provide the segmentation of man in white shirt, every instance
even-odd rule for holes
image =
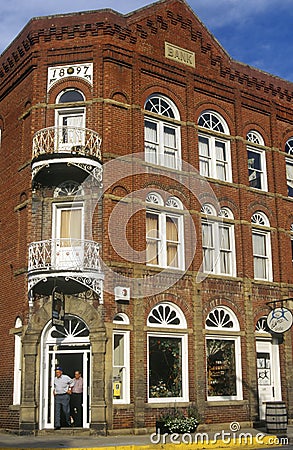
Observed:
[[[63,410],[64,415],[67,426],[71,426],[70,421],[70,399],[71,389],[73,385],[73,380],[68,376],[63,374],[62,368],[60,366],[56,368],[56,375],[54,379],[54,389],[53,393],[55,397],[55,408],[54,425],[55,429],[61,429],[61,410]]]

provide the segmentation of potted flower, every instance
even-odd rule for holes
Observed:
[[[162,434],[166,433],[170,434],[175,433],[181,434],[182,433],[191,433],[195,432],[200,421],[200,417],[197,408],[192,404],[186,411],[178,410],[177,408],[173,408],[160,415],[159,419],[156,422],[156,431]]]

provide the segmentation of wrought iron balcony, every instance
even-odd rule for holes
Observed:
[[[96,293],[101,304],[103,301],[103,284],[104,276],[101,269],[99,257],[99,245],[94,241],[75,239],[52,239],[31,243],[29,247],[28,276],[28,289],[30,294],[33,292],[45,295],[51,295],[56,285],[66,294],[76,294],[90,290]]]
[[[35,133],[33,138],[32,157],[32,175],[33,183],[51,186],[53,182],[57,185],[67,179],[72,179],[82,183],[89,174],[100,184],[102,179],[101,150],[101,139],[98,133],[92,130],[84,128],[71,126],[64,126],[62,127],[50,127],[42,129]]]
[[[100,148],[101,144],[101,139],[96,131],[84,128],[69,126],[65,126],[61,127],[50,127],[42,129],[35,133],[33,140],[32,160],[43,155],[48,155],[68,153],[75,155],[79,155],[89,157],[94,157],[101,161],[101,152]]]
[[[93,241],[76,239],[70,239],[61,238],[59,239],[52,239],[34,242],[29,245],[29,250],[28,273],[36,271],[41,272],[46,271],[100,271],[99,250],[99,244]]]

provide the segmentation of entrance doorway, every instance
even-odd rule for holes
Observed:
[[[276,341],[269,339],[264,340],[256,339],[257,365],[258,394],[259,406],[259,416],[260,420],[265,420],[266,402],[273,401],[277,401],[281,400],[281,385],[280,376],[279,353],[279,348]]]
[[[75,370],[81,371],[83,382],[82,409],[82,428],[89,428],[90,420],[90,352],[89,331],[85,323],[79,317],[69,315],[65,317],[65,323],[64,327],[52,327],[50,322],[42,335],[43,344],[41,377],[40,420],[40,429],[49,429],[54,428],[54,397],[53,393],[55,372],[56,366],[61,366],[64,373],[73,379]]]

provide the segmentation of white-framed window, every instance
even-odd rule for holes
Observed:
[[[285,147],[285,151],[287,155],[286,160],[286,177],[287,181],[288,195],[289,197],[293,197],[293,137],[287,140]]]
[[[144,107],[146,111],[144,126],[145,128],[145,158],[147,162],[175,169],[181,169],[181,148],[180,125],[175,122],[181,120],[178,110],[174,103],[168,98],[160,94],[152,94],[147,100]],[[151,113],[149,116],[147,112]]]
[[[175,305],[169,302],[163,302],[156,305],[151,311],[147,320],[147,326],[154,329],[148,332],[148,341],[147,345],[148,357],[148,399],[149,403],[155,403],[188,401],[188,345],[187,326],[185,318],[181,310]],[[156,331],[157,327],[161,331]]]
[[[199,127],[204,128],[210,131],[209,133],[199,130],[199,164],[200,174],[205,177],[219,179],[225,181],[232,182],[232,173],[230,149],[230,141],[226,138],[230,133],[228,126],[224,119],[215,111],[204,111],[199,118],[198,123]]]
[[[242,400],[242,380],[241,357],[241,345],[239,333],[240,329],[238,320],[233,311],[226,307],[222,306],[213,309],[207,316],[205,325],[206,331],[206,336],[207,396],[207,401]]]
[[[22,346],[21,342],[22,324],[22,320],[18,317],[15,322],[14,345],[14,374],[13,397],[13,405],[19,405],[21,401],[21,372]]]
[[[177,197],[170,196],[164,204],[162,197],[157,193],[149,193],[146,199],[147,208],[146,213],[146,254],[147,264],[167,268],[171,268],[183,270],[185,266],[184,255],[184,242],[183,219],[183,206],[181,202]]]
[[[270,231],[264,227],[270,227],[269,221],[266,215],[262,211],[258,211],[253,214],[251,221],[253,226],[252,231],[252,246],[253,250],[254,272],[254,278],[260,280],[273,281],[272,265],[271,246]]]
[[[113,339],[112,337],[113,344],[112,348],[113,362],[113,403],[118,404],[122,403],[126,404],[130,403],[130,355],[129,357],[130,349],[130,331],[126,330],[115,330],[113,332]],[[127,316],[119,314],[114,317],[113,324],[125,325],[129,323]]]
[[[226,207],[222,208],[217,216],[215,208],[212,205],[206,204],[202,207],[201,212],[206,215],[202,219],[202,235],[203,257],[203,271],[207,273],[212,273],[220,275],[236,276],[236,257],[234,231],[234,224],[230,222],[234,219],[232,211]]]
[[[256,130],[252,130],[247,133],[246,140],[250,143],[247,145],[248,163],[248,169],[249,185],[254,188],[262,190],[267,191],[267,182],[266,163],[266,159],[265,150],[258,146],[264,146],[264,141],[262,136]]]
[[[66,152],[70,152],[74,150],[76,146],[84,145],[85,137],[85,107],[76,106],[76,103],[80,102],[84,102],[85,98],[81,91],[74,89],[66,89],[57,96],[56,103],[63,106],[55,110],[55,117],[56,137],[57,141],[56,144],[59,150]],[[64,106],[68,103],[68,107]]]

